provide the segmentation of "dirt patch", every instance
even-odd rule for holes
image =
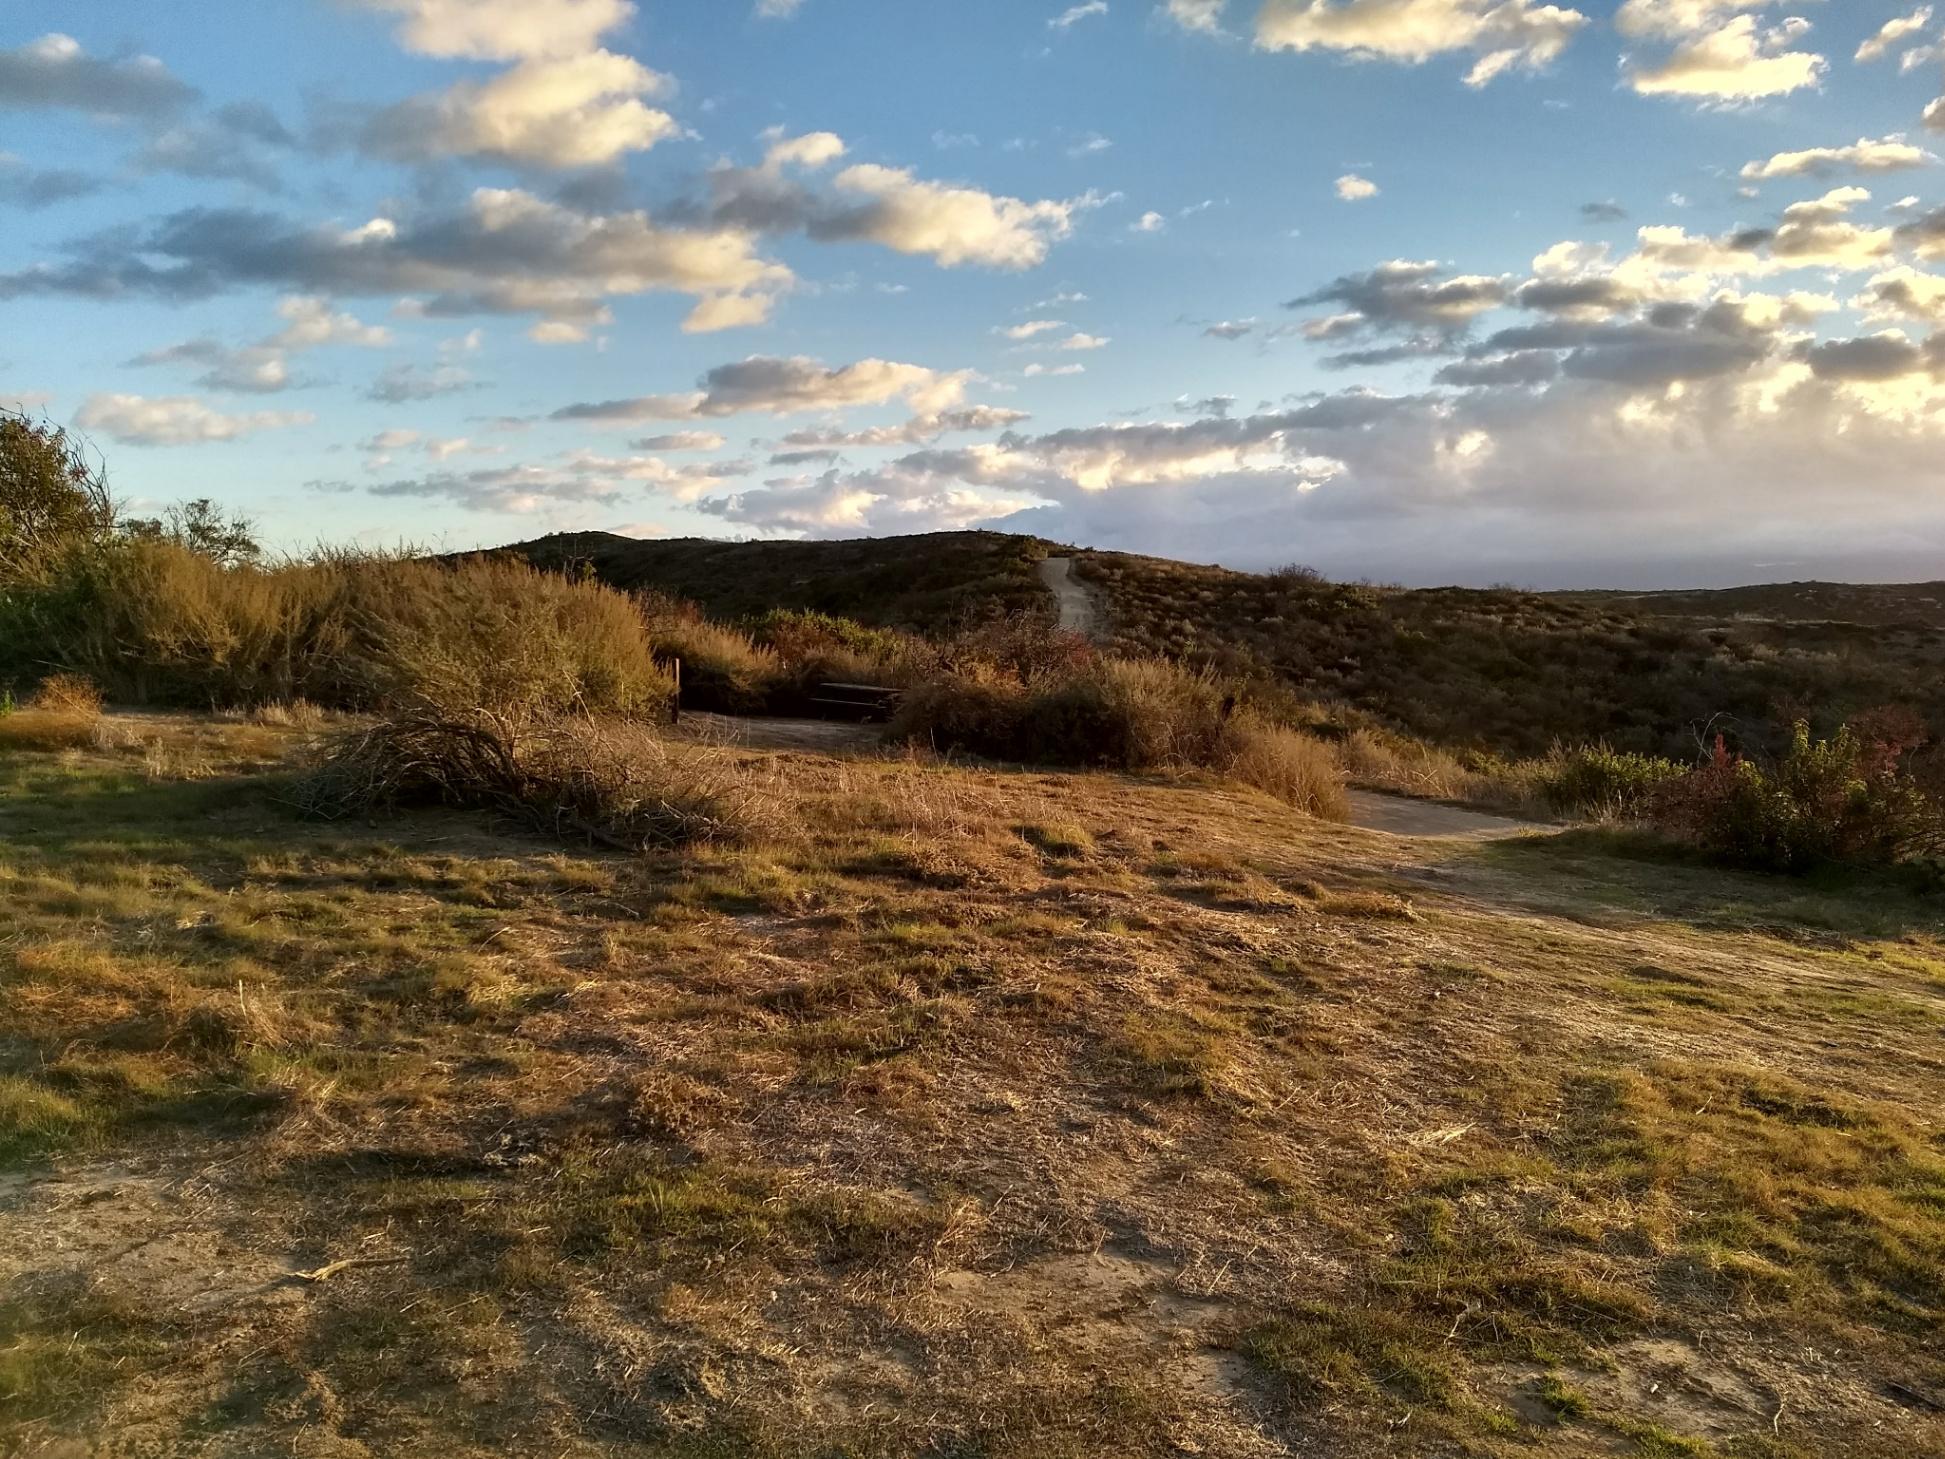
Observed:
[[[1361,828],[1404,837],[1473,840],[1480,841],[1556,832],[1558,828],[1470,811],[1437,803],[1366,791],[1350,791],[1351,823]]]
[[[1092,636],[1097,632],[1101,616],[1095,593],[1074,576],[1072,558],[1050,557],[1043,560],[1039,567],[1040,580],[1056,597],[1058,608],[1058,626],[1061,630]]]

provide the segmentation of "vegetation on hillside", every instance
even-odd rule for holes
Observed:
[[[1159,654],[1286,686],[1303,698],[1374,714],[1383,724],[1447,748],[1515,757],[1545,754],[1555,744],[1602,743],[1620,751],[1694,760],[1721,733],[1731,748],[1773,754],[1788,748],[1798,718],[1829,735],[1854,715],[1895,703],[1918,709],[1934,738],[1945,737],[1945,615],[1877,623],[1679,616],[1646,611],[1653,599],[1457,589],[1414,590],[1329,582],[1301,570],[1258,575],[1093,551],[1082,556],[1082,570],[1108,600],[1112,646],[1127,653]]]

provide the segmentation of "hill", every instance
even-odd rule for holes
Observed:
[[[1854,714],[1892,704],[1910,705],[1945,739],[1945,585],[1877,586],[1798,584],[1678,593],[1529,592],[1507,589],[1414,589],[1328,582],[1303,572],[1253,574],[1118,553],[1068,549],[1031,538],[986,532],[832,542],[637,541],[595,533],[553,537],[509,548],[546,567],[587,564],[607,582],[625,588],[649,587],[694,600],[713,616],[735,620],[778,607],[819,609],[876,625],[936,632],[985,613],[1054,611],[1033,565],[1049,553],[1070,554],[1104,611],[1103,641],[1112,648],[1205,664],[1333,710],[1351,711],[1444,747],[1513,756],[1539,755],[1557,743],[1605,742],[1619,749],[1687,757],[1718,730],[1738,745],[1774,749],[1798,717],[1827,732]]]
[[[1045,594],[1034,576],[1034,565],[1050,548],[1036,539],[986,531],[835,541],[733,543],[701,539],[643,540],[592,532],[556,535],[504,548],[550,570],[589,567],[607,584],[628,590],[651,589],[694,602],[713,617],[728,620],[754,617],[775,608],[821,611],[874,625],[934,633],[951,631],[966,619],[1000,612],[1043,611]]]

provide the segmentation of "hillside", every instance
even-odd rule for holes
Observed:
[[[1077,571],[1104,609],[1104,642],[1125,652],[1167,655],[1282,688],[1302,699],[1346,708],[1442,746],[1516,756],[1540,754],[1556,743],[1606,742],[1617,748],[1689,758],[1717,730],[1736,744],[1772,749],[1799,716],[1826,732],[1856,712],[1908,703],[1945,737],[1945,586],[1786,585],[1686,593],[1535,593],[1512,590],[1410,589],[1326,582],[1302,573],[1252,574],[1117,553],[1081,551]],[[611,585],[654,588],[696,601],[713,616],[736,619],[777,607],[816,608],[879,625],[938,631],[984,613],[1052,613],[1052,600],[1033,575],[1036,560],[1061,548],[1029,538],[962,533],[838,542],[637,541],[598,534],[548,538],[510,548],[547,567],[586,563]]]
[[[1049,549],[1035,539],[984,531],[841,541],[736,543],[699,539],[643,540],[593,532],[557,535],[505,548],[549,569],[577,569],[584,563],[609,585],[631,590],[652,589],[694,602],[714,618],[736,620],[779,608],[820,611],[870,624],[928,632],[949,632],[970,616],[1044,609],[1044,592],[1034,576],[1034,565]]]
[[[1880,878],[1815,886],[1610,855],[1604,840],[1418,841],[1316,822],[1261,796],[1208,784],[703,745],[696,752],[787,813],[754,843],[633,856],[562,844],[475,813],[428,808],[324,825],[290,809],[295,760],[328,721],[121,715],[63,743],[21,712],[0,745],[0,1451],[29,1455],[779,1459],[1127,1459],[1138,1456],[1484,1459],[1900,1459],[1945,1448],[1945,1155],[1937,1123],[1945,965],[1938,906]]]

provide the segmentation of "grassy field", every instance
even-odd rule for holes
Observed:
[[[428,811],[320,826],[292,812],[293,761],[320,726],[308,721],[112,715],[103,731],[18,715],[0,730],[0,1452],[48,1456],[1131,1456],[1913,1456],[1945,1449],[1945,915],[1887,882],[1793,883],[1675,865],[1595,833],[1491,843],[1408,841],[1314,821],[1253,793],[1122,776],[995,771],[817,751],[713,750],[788,812],[762,842],[637,858],[567,849],[471,814]]]

